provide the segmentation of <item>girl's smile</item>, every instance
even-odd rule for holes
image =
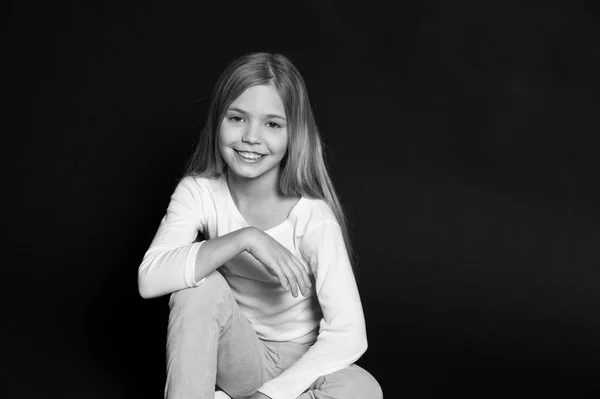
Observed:
[[[236,149],[233,150],[241,157],[244,162],[253,163],[257,163],[265,157],[267,155],[256,153],[257,152],[245,151],[240,151]]]

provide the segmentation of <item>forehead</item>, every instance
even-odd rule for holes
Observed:
[[[239,108],[252,114],[280,114],[285,115],[285,111],[283,102],[276,89],[273,85],[256,85],[248,88],[236,99],[231,103],[230,108]]]

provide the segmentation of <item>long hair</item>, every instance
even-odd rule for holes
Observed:
[[[184,176],[203,176],[213,178],[219,177],[225,173],[226,167],[218,148],[218,131],[228,108],[247,88],[258,85],[273,85],[282,99],[288,123],[288,145],[286,154],[282,160],[279,187],[283,195],[294,195],[324,200],[333,211],[342,230],[343,236],[348,254],[353,265],[355,259],[350,240],[348,229],[348,222],[327,170],[321,139],[312,110],[304,80],[299,72],[289,59],[282,55],[260,52],[242,56],[231,61],[220,76],[214,89],[206,123],[202,131],[196,147],[186,166]]]

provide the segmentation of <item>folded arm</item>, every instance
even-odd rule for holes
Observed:
[[[201,284],[204,278],[219,267],[245,250],[244,244],[246,240],[240,237],[246,233],[244,229],[233,232],[214,239],[195,242],[198,232],[205,233],[208,221],[215,213],[213,201],[205,189],[188,177],[180,181],[173,193],[165,215],[160,224],[157,232],[138,269],[138,287],[140,295],[145,298],[157,297]]]

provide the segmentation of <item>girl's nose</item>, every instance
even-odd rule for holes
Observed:
[[[261,139],[260,138],[260,126],[258,126],[254,124],[249,124],[246,129],[242,138],[244,142],[245,141],[249,143],[260,143]]]

